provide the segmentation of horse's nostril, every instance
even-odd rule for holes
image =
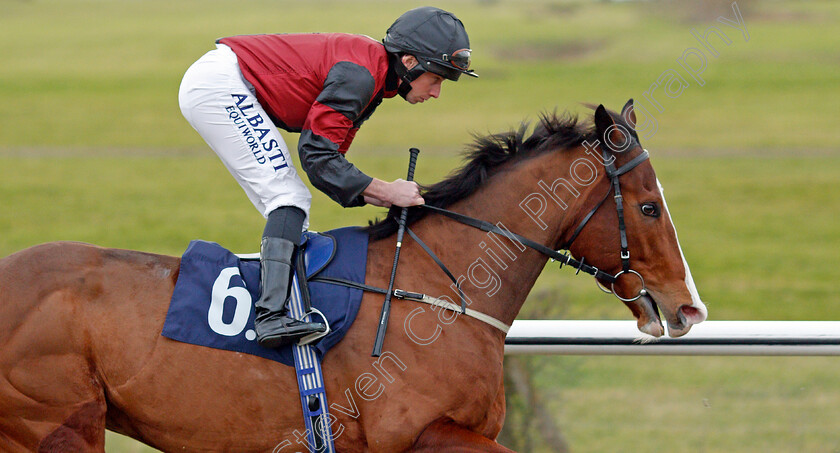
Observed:
[[[688,324],[693,324],[701,322],[704,320],[702,311],[697,308],[693,306],[687,305],[682,305],[679,310],[684,317]]]

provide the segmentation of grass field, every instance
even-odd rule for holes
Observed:
[[[474,133],[497,132],[556,108],[585,113],[579,102],[600,102],[617,109],[631,96],[649,115],[643,126],[658,128],[643,139],[665,190],[683,248],[712,319],[840,320],[840,225],[839,221],[840,135],[838,131],[840,4],[829,1],[737,2],[749,35],[716,20],[720,16],[735,20],[729,1],[706,1],[703,7],[675,2],[469,1],[440,1],[436,4],[457,13],[470,30],[477,79],[444,84],[442,98],[417,108],[398,100],[386,101],[362,129],[349,156],[362,170],[387,180],[403,177],[408,146],[422,148],[417,180],[435,182],[458,164],[457,153]],[[4,62],[0,67],[0,125],[0,257],[46,240],[71,240],[178,255],[195,238],[217,241],[235,251],[254,252],[264,223],[226,171],[179,114],[176,97],[181,74],[217,37],[243,33],[333,31],[364,33],[379,38],[396,16],[416,4],[402,1],[228,2],[217,1],[11,0],[0,3],[0,25]],[[529,359],[573,452],[631,452],[667,448],[670,452],[840,452],[840,361],[826,358],[541,357]],[[520,317],[630,319],[626,307],[595,290],[590,280],[548,267]],[[321,230],[365,222],[383,213],[374,207],[344,210],[316,191],[311,228]],[[677,62],[690,47],[707,54],[702,86]],[[668,97],[662,89],[644,95],[664,73],[681,76],[687,84],[678,96]],[[732,41],[709,40],[719,53],[716,58],[692,36],[715,25]],[[108,452],[150,451],[124,439],[109,435]]]

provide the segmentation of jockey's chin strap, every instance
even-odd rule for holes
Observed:
[[[412,89],[411,83],[426,72],[422,64],[416,64],[413,68],[409,69],[403,64],[401,57],[397,54],[391,54],[391,64],[396,74],[399,78],[401,82],[397,88],[398,95],[407,100],[407,95]]]

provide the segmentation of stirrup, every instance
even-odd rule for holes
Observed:
[[[305,321],[306,317],[311,317],[311,315],[316,314],[320,316],[325,324],[326,328],[323,332],[315,332],[311,334],[304,336],[296,343],[301,346],[305,345],[310,344],[324,337],[330,333],[331,329],[328,321],[326,317],[316,308],[312,307],[310,311],[305,314],[300,321],[310,322],[314,322],[313,320]]]

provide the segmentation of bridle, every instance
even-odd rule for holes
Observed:
[[[576,274],[582,272],[595,276],[598,287],[604,292],[611,293],[623,302],[632,302],[647,294],[644,278],[636,271],[630,268],[630,254],[628,245],[623,202],[619,177],[630,171],[649,158],[647,149],[617,169],[614,160],[610,161],[611,156],[602,144],[602,152],[606,174],[610,181],[608,190],[602,199],[580,222],[569,239],[558,250],[554,250],[539,243],[485,221],[430,205],[421,205],[421,207],[483,231],[500,234],[516,240],[560,263],[561,268],[565,265],[577,270]],[[585,263],[585,258],[581,257],[580,261],[574,259],[567,253],[561,253],[560,250],[568,250],[589,221],[614,191],[619,223],[621,270],[613,275]],[[641,290],[632,298],[621,297],[614,289],[619,277],[624,274],[633,274],[641,281]],[[453,281],[460,292],[460,285],[427,245],[409,229],[407,229],[410,235],[436,262]],[[600,284],[599,280],[610,283],[610,288],[606,288]],[[465,308],[465,298],[461,293],[462,308]]]
[[[610,193],[614,193],[618,217],[620,241],[620,257],[622,264],[622,269],[612,277],[609,290],[602,286],[596,278],[596,283],[601,290],[614,295],[623,302],[632,302],[647,294],[644,278],[636,271],[630,268],[630,254],[628,246],[624,209],[619,177],[630,171],[649,158],[649,152],[645,150],[637,156],[616,170],[615,161],[609,161],[610,156],[602,144],[602,152],[606,174],[610,180],[610,184],[606,193],[599,203],[585,216],[576,228],[569,240],[561,246],[560,250],[568,250],[589,221],[609,197]],[[629,298],[622,297],[615,291],[615,284],[620,276],[625,273],[634,275],[641,281],[641,288],[636,296]]]
[[[480,230],[505,236],[537,251],[560,263],[560,267],[567,266],[576,270],[576,275],[582,272],[594,276],[598,286],[602,291],[613,294],[622,302],[632,302],[647,294],[644,280],[640,273],[630,268],[630,254],[628,246],[624,210],[619,177],[630,171],[649,158],[649,154],[646,150],[617,169],[613,161],[608,164],[610,156],[602,147],[606,175],[610,180],[609,189],[605,195],[580,222],[569,239],[558,251],[537,242],[488,222],[431,205],[423,205],[417,206]],[[560,250],[567,251],[589,221],[613,192],[618,214],[622,268],[617,274],[610,274],[586,263],[583,257],[578,261]],[[509,326],[491,317],[467,308],[466,297],[461,289],[460,283],[426,243],[407,226],[405,230],[435,262],[454,284],[460,296],[460,313],[472,316],[505,332]],[[637,295],[631,298],[624,298],[615,292],[615,283],[622,274],[632,274],[639,278],[642,286]],[[456,311],[458,306],[439,299],[431,298],[424,294],[409,292],[402,290],[394,290],[393,295],[398,298],[426,302]],[[312,281],[335,284],[372,292],[387,294],[388,290],[342,279],[316,276]],[[599,280],[610,283],[609,290],[601,285]]]

